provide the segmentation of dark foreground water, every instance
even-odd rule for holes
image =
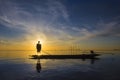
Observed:
[[[119,52],[102,52],[99,54],[103,54],[99,57],[99,60],[93,60],[85,59],[87,60],[75,59],[63,59],[59,60],[51,59],[44,59],[40,60],[34,59],[30,59],[30,56],[28,55],[31,55],[35,53],[34,51],[0,51],[0,80],[120,80],[120,56]]]

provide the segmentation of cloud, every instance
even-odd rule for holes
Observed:
[[[25,34],[18,37],[14,41],[18,42],[21,41],[25,41],[37,39],[41,38],[42,39],[46,40],[46,42],[51,43],[57,43],[61,42],[62,43],[77,42],[81,40],[89,40],[90,38],[103,37],[110,37],[108,36],[115,37],[119,37],[120,35],[120,31],[119,33],[120,27],[120,22],[118,21],[114,21],[102,23],[100,21],[96,26],[95,24],[95,29],[91,30],[87,28],[91,27],[93,26],[76,26],[75,24],[71,25],[70,24],[70,16],[65,5],[58,0],[45,0],[45,2],[40,4],[27,2],[25,3],[17,2],[14,0],[2,0],[1,2],[0,0],[1,5],[0,6],[0,24],[10,28],[15,28],[19,30],[23,30],[27,33],[23,33]],[[61,24],[61,20],[62,18],[63,22]],[[3,43],[2,41],[1,43]]]
[[[6,44],[6,41],[2,40],[0,40],[0,44]]]
[[[120,21],[118,20],[112,20],[112,21],[101,23],[102,22],[98,22],[92,30],[88,28],[92,26],[81,26],[83,27],[76,26],[69,28],[71,33],[72,31],[73,33],[72,32],[72,37],[71,40],[70,38],[71,42],[76,43],[76,42],[85,41],[83,40],[88,41],[91,39],[102,38],[102,39],[105,38],[107,39],[119,37],[118,38],[120,37],[120,31],[119,33],[120,27]]]
[[[106,37],[113,36],[118,36],[119,38],[120,32],[119,33],[120,27],[120,22],[118,20],[117,22],[111,21],[113,22],[106,23],[101,25],[101,27],[103,27],[100,31],[96,33],[96,36]],[[99,27],[100,27],[100,26],[99,25]]]
[[[48,8],[50,13],[56,18],[62,17],[67,21],[69,21],[69,16],[68,12],[66,8],[60,1],[56,0],[48,0]]]
[[[8,40],[0,39],[0,45],[12,45]]]
[[[57,26],[59,22],[57,22],[55,21],[60,19],[59,18],[63,17],[63,20],[64,18],[67,22],[69,20],[69,16],[65,7],[60,1],[56,0],[51,0],[53,1],[47,0],[46,1],[45,3],[40,3],[43,4],[47,4],[46,6],[42,7],[42,6],[35,3],[31,4],[32,3],[19,3],[13,0],[9,1],[10,0],[4,1],[5,0],[1,1],[0,12],[0,23],[5,26],[11,28],[17,28],[19,30],[25,30],[26,32],[24,36],[24,38],[26,38],[30,39],[30,36],[32,39],[34,35],[34,39],[36,37],[46,38],[50,36],[49,35],[53,34],[53,39],[57,37],[58,36],[54,34],[59,34],[58,35],[66,34],[59,30],[55,29]],[[47,31],[50,34],[46,34]],[[32,11],[29,9],[32,8]],[[25,6],[27,7],[24,7]],[[33,11],[35,12],[32,12]],[[51,29],[48,29],[49,28]]]

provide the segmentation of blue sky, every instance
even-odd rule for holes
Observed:
[[[70,44],[79,44],[84,46],[85,47],[90,47],[91,44],[94,47],[101,45],[100,47],[107,46],[105,47],[119,48],[120,42],[120,14],[120,1],[118,0],[0,0],[0,45],[11,44],[19,45],[18,43],[23,44],[27,42],[31,42],[36,40],[42,40],[47,44],[65,45]]]

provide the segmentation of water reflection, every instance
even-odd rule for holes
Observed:
[[[95,60],[99,60],[98,59],[91,59],[91,64],[94,64],[95,62]]]
[[[37,59],[36,68],[36,70],[39,74],[41,70],[41,66],[40,59]]]
[[[99,60],[101,58],[91,58],[90,61],[91,64],[94,64],[96,60]],[[82,61],[86,61],[87,60],[83,58]]]
[[[97,80],[120,80],[120,75],[119,77],[120,71],[120,54],[115,52],[114,54],[111,54],[112,52],[109,54],[109,52],[107,52],[98,57],[100,58],[100,60],[98,59],[61,59],[30,59],[32,58],[28,55],[31,55],[36,52],[30,51],[10,51],[0,51],[0,80],[44,80],[61,80],[62,77],[62,80],[92,80],[90,79]]]
[[[35,59],[37,60],[36,66],[36,70],[39,74],[41,72],[42,66],[39,58]],[[95,60],[99,60],[99,58],[93,58],[88,60],[90,61],[90,64],[93,64],[97,61]],[[83,59],[82,60],[83,62],[89,59]],[[63,64],[64,64],[64,63],[63,62]]]

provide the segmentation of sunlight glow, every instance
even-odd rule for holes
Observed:
[[[44,40],[42,39],[35,39],[37,40],[33,40],[32,42],[35,46],[38,42],[39,40],[41,44],[44,44]]]

